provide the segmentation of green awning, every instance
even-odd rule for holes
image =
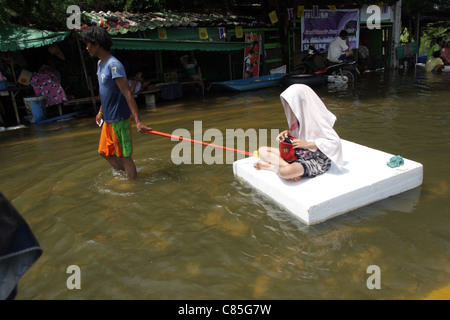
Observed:
[[[113,38],[113,44],[112,49],[141,50],[162,50],[185,51],[197,50],[208,51],[232,51],[239,50],[251,46],[253,43],[239,42],[211,41],[189,40],[164,40],[132,38]]]
[[[70,31],[62,32],[54,32],[46,30],[42,30],[34,29],[19,25],[11,24],[12,25],[0,27],[0,51],[13,51],[45,46],[56,42],[63,41],[70,33]]]

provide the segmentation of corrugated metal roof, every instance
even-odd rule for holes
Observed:
[[[246,17],[229,14],[225,15],[221,14],[207,13],[209,14],[197,13],[154,12],[144,13],[116,12],[106,12],[101,11],[97,12],[92,11],[90,12],[83,12],[82,19],[87,26],[94,25],[100,25],[105,27],[111,35],[115,35],[148,30],[152,30],[158,28],[202,27],[226,27],[243,26],[266,27],[270,25],[263,21],[258,21],[251,17]]]

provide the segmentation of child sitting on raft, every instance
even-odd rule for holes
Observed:
[[[290,129],[282,132],[277,136],[277,141],[284,146],[280,149],[264,146],[258,149],[259,160],[253,166],[258,170],[264,169],[273,171],[283,178],[298,180],[302,177],[314,177],[327,171],[333,161],[341,171],[343,167],[343,158],[341,140],[333,128],[337,117],[328,110],[322,101],[310,87],[302,84],[295,84],[286,89],[280,96],[288,124]],[[286,143],[283,142],[287,139],[291,139],[293,147],[285,149]]]

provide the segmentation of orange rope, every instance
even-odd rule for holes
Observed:
[[[157,131],[155,130],[146,130],[143,132],[170,138],[179,140],[183,140],[195,143],[202,144],[206,146],[211,146],[216,148],[220,148],[222,149],[240,153],[247,155],[253,156],[253,153],[236,149],[234,149],[209,143],[208,143],[201,141],[194,140],[175,135]]]

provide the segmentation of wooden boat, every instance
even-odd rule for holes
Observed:
[[[307,85],[311,87],[324,84],[327,82],[327,76],[323,75],[309,74],[287,74],[280,79],[280,84],[281,86],[286,88],[293,84],[303,84]]]
[[[281,73],[277,73],[279,74],[274,74],[244,79],[240,79],[221,82],[213,82],[212,84],[216,86],[221,87],[228,90],[237,91],[245,91],[258,89],[275,86],[280,86],[280,79],[287,74]]]
[[[55,117],[47,119],[44,119],[37,122],[35,123],[42,124],[47,123],[64,119],[67,119],[76,116],[80,114],[79,112],[75,112],[71,113]]]

